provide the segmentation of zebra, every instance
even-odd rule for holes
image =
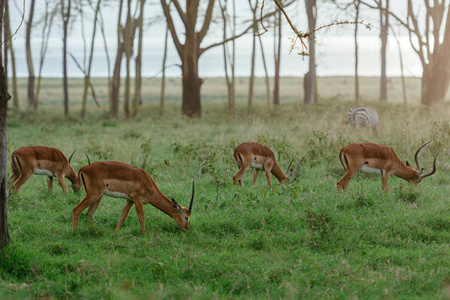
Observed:
[[[378,135],[379,127],[379,116],[377,111],[375,108],[366,106],[359,105],[355,105],[349,109],[348,114],[348,119],[347,123],[354,127],[358,128],[369,127],[371,128],[375,137]]]

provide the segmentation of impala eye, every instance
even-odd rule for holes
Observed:
[[[186,216],[185,219],[187,221],[189,221],[189,217]]]

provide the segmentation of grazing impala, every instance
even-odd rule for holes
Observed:
[[[71,181],[74,192],[78,192],[80,188],[77,175],[70,164],[70,161],[75,151],[71,154],[69,161],[59,149],[42,146],[29,146],[20,148],[14,151],[11,156],[11,167],[12,173],[10,180],[14,186],[14,193],[17,194],[21,186],[34,174],[47,176],[47,184],[49,192],[52,192],[53,182],[53,177],[57,177],[58,180],[64,192],[69,192],[64,180],[65,177]]]
[[[418,161],[418,155],[420,150],[431,142],[431,140],[420,147],[415,154],[415,158],[417,170],[411,167],[408,162],[404,163],[399,159],[391,147],[372,143],[356,143],[348,145],[340,150],[339,159],[345,170],[345,175],[337,184],[337,190],[344,188],[346,191],[349,182],[359,171],[366,173],[374,173],[382,175],[383,192],[387,192],[388,188],[388,180],[390,175],[394,175],[409,182],[417,184],[424,178],[433,175],[436,170],[436,161],[439,151],[439,147],[435,155],[433,165],[433,170],[429,173],[424,175]]]
[[[234,149],[234,157],[239,169],[233,178],[233,185],[236,185],[239,180],[240,185],[243,185],[242,175],[250,168],[253,168],[253,178],[252,185],[254,185],[257,179],[258,171],[265,171],[270,188],[272,188],[271,173],[278,179],[280,183],[285,183],[287,179],[292,177],[293,170],[290,169],[293,159],[287,169],[286,174],[282,171],[275,159],[273,152],[267,147],[257,143],[251,142],[243,143]],[[298,162],[298,167],[293,178],[294,182],[298,178],[301,168],[301,163],[304,158]]]
[[[192,188],[192,195],[189,208],[187,209],[178,204],[174,199],[170,200],[160,191],[148,173],[142,169],[121,162],[107,161],[102,162],[96,162],[82,168],[79,172],[79,180],[86,192],[86,196],[73,210],[73,231],[75,231],[78,223],[79,217],[85,208],[89,207],[86,215],[92,220],[101,200],[104,195],[119,198],[123,198],[127,200],[120,216],[115,230],[118,232],[130,209],[134,203],[138,216],[142,233],[146,234],[144,218],[143,204],[150,204],[162,211],[174,219],[180,228],[184,231],[189,228],[194,196],[194,182]]]

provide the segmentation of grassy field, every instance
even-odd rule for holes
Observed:
[[[197,184],[190,231],[183,233],[172,219],[150,205],[144,206],[147,235],[142,237],[136,212],[133,208],[117,236],[113,232],[125,200],[104,197],[97,212],[95,225],[90,225],[83,213],[76,233],[71,233],[72,209],[85,196],[84,192],[64,194],[56,182],[52,194],[48,193],[44,176],[33,176],[9,202],[10,246],[0,252],[0,298],[39,297],[74,298],[174,298],[254,298],[347,298],[450,299],[450,103],[430,108],[418,105],[418,90],[410,89],[408,108],[401,106],[401,91],[396,84],[387,104],[377,104],[377,79],[363,79],[364,101],[378,108],[381,118],[380,135],[375,139],[370,131],[354,130],[343,124],[352,98],[351,78],[323,78],[320,103],[309,107],[301,105],[302,89],[298,79],[284,79],[282,106],[267,108],[260,80],[258,88],[259,94],[251,115],[247,117],[245,101],[246,81],[240,81],[236,119],[227,117],[226,92],[221,79],[208,79],[204,85],[203,119],[180,118],[179,83],[175,80],[170,83],[164,114],[159,111],[158,82],[152,81],[145,85],[144,101],[137,119],[127,122],[106,120],[107,111],[105,90],[97,89],[102,108],[91,107],[84,121],[77,117],[80,80],[72,81],[72,99],[75,103],[68,118],[62,116],[60,83],[50,80],[44,82],[39,113],[10,111],[8,118],[9,152],[26,145],[45,145],[60,148],[67,156],[77,148],[72,167],[77,171],[87,163],[83,150],[88,153],[92,161],[113,160],[128,162],[149,172],[161,191],[184,206],[188,205],[192,180]],[[429,140],[435,141],[420,153],[421,166],[429,172],[437,145],[441,143],[436,173],[415,186],[395,177],[389,179],[389,194],[382,193],[380,176],[359,174],[350,183],[348,193],[335,191],[336,183],[344,174],[338,159],[339,149],[352,142],[369,141],[390,145],[401,159],[414,161],[414,153],[420,145]],[[232,176],[238,171],[232,155],[234,147],[245,141],[256,141],[271,147],[284,170],[292,157],[306,157],[298,182],[280,185],[276,180],[272,191],[263,174],[251,188],[251,173],[246,174],[244,187],[232,186]],[[411,78],[410,86],[421,84]],[[105,82],[98,79],[98,87]]]

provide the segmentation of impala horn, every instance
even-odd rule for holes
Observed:
[[[72,158],[76,150],[76,148],[70,156],[69,159],[69,165],[70,163]]]
[[[298,166],[294,177],[293,180],[294,181],[298,180],[298,179],[300,175],[301,167],[301,163],[304,161],[305,157],[304,157],[299,161],[298,162]]]
[[[429,144],[430,143],[432,142],[430,141],[428,141],[428,142],[424,144],[419,148],[415,154],[415,160],[417,167],[417,171],[421,172],[420,171],[420,166],[418,160],[418,154],[422,148]]]
[[[85,154],[87,158],[89,166],[91,164],[90,160],[85,150]]]
[[[287,177],[291,177],[293,170],[290,169],[290,168],[292,164],[294,159],[292,159],[288,166],[288,167],[285,173]]]
[[[433,164],[433,170],[429,173],[421,176],[422,178],[422,179],[426,177],[430,176],[434,174],[436,170],[436,160],[440,150],[440,144],[439,144],[437,152],[436,152]]]
[[[189,207],[187,211],[187,213],[191,213],[192,211],[193,202],[194,198],[194,182],[193,180],[192,187],[192,195]]]

